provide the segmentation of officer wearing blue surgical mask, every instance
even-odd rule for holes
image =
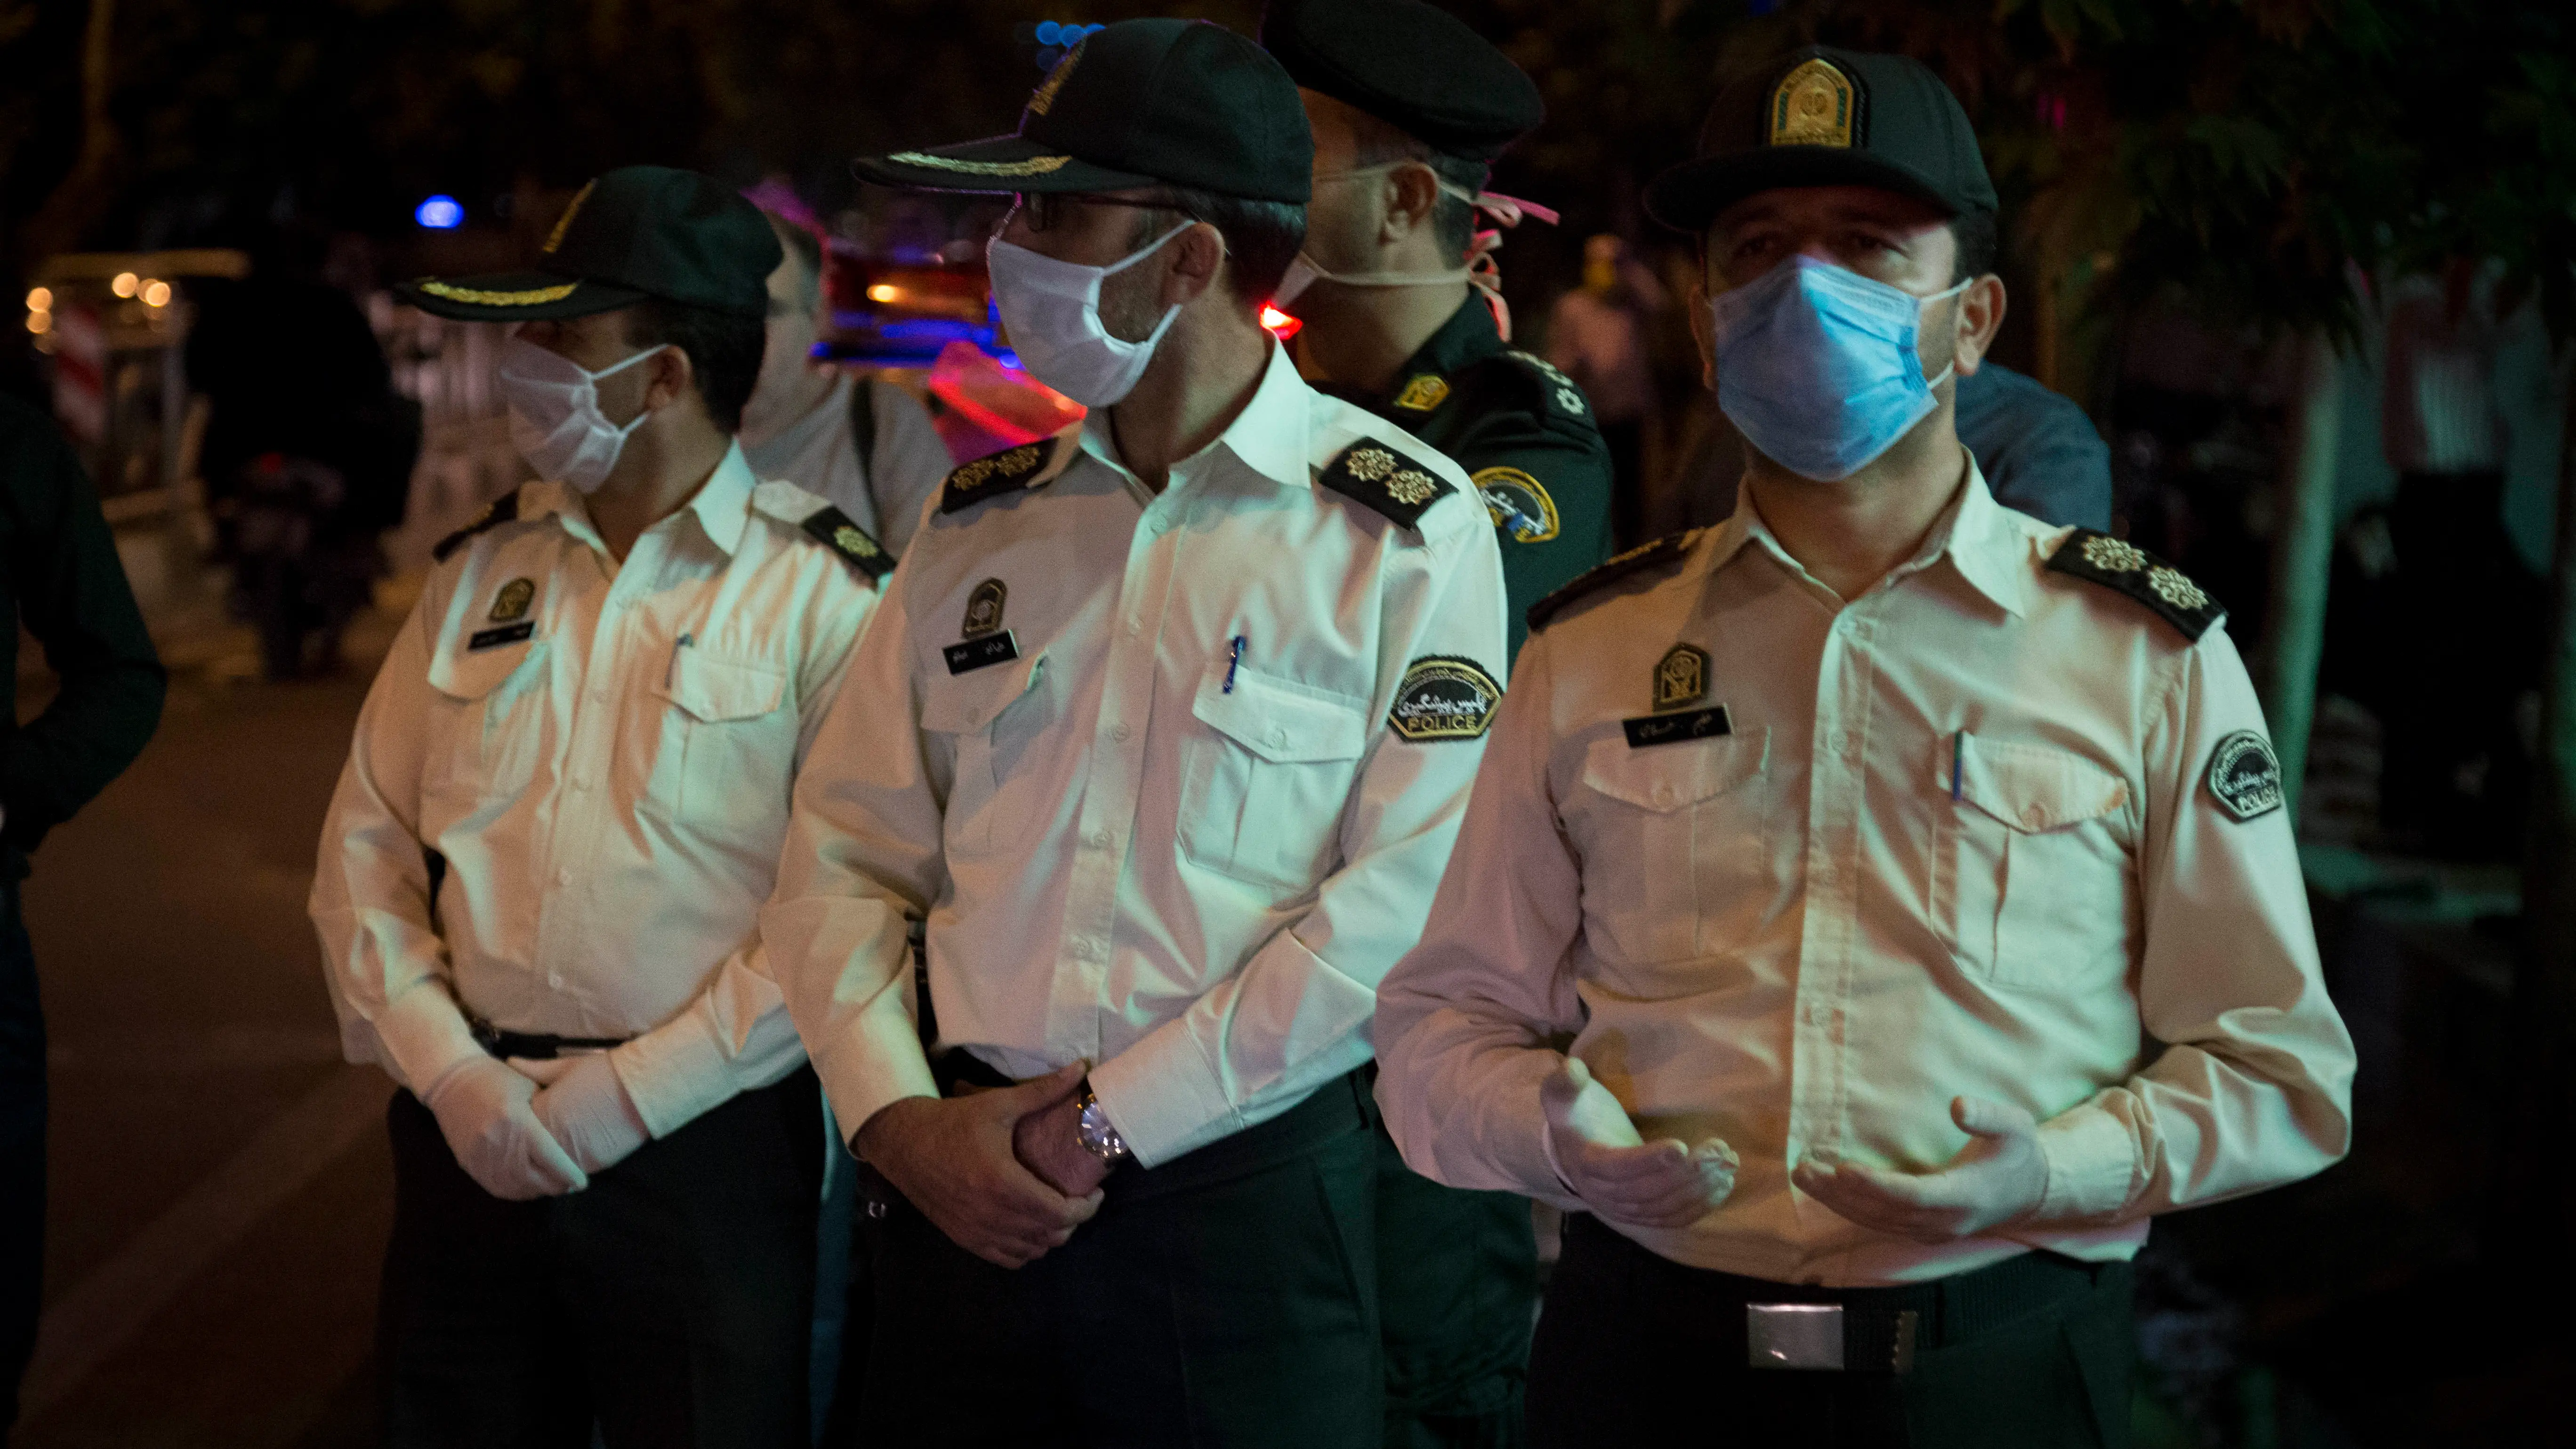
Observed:
[[[1984,233],[1996,199],[1964,113],[1931,71],[1905,58],[1812,47],[1779,59],[1718,99],[1697,157],[1651,184],[1648,211],[1704,245],[1701,336],[1718,401],[1751,445],[1731,518],[1627,553],[1538,605],[1422,942],[1380,985],[1378,1097],[1409,1165],[1453,1187],[1529,1191],[1571,1214],[1534,1341],[1527,1403],[1534,1446],[1630,1443],[1666,1437],[1676,1382],[1705,1398],[1704,1442],[2003,1448],[2125,1443],[2130,1379],[2129,1266],[2154,1214],[2258,1191],[2323,1169],[2348,1148],[2352,1044],[2323,988],[2279,767],[2220,605],[2180,572],[2116,536],[2047,524],[1996,504],[1952,424],[1955,381],[1978,368],[2005,310],[2004,286],[1960,242]]]
[[[388,1444],[590,1445],[595,1423],[610,1445],[803,1446],[810,1436],[806,1369],[825,1131],[819,1089],[761,954],[755,916],[772,885],[793,780],[892,560],[821,497],[754,475],[734,437],[762,362],[766,283],[780,249],[761,213],[707,176],[664,167],[629,167],[600,176],[576,195],[528,272],[409,283],[402,297],[437,316],[517,324],[499,370],[513,438],[539,476],[447,540],[369,695],[324,830],[310,906],[349,1056],[381,1067],[400,1088],[387,1115],[397,1182],[379,1330]]]

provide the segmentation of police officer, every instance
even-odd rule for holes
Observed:
[[[1028,372],[1091,410],[1079,429],[961,467],[912,541],[806,770],[763,939],[853,1150],[886,1180],[874,1268],[878,1305],[858,1417],[871,1443],[1374,1445],[1380,1430],[1372,1121],[1364,1083],[1376,981],[1418,935],[1500,690],[1504,585],[1491,527],[1464,472],[1385,421],[1309,388],[1258,319],[1302,237],[1311,148],[1293,82],[1253,43],[1209,23],[1150,18],[1092,32],[1036,89],[1016,134],[862,161],[865,178],[925,189],[1018,191],[988,254],[999,317]],[[926,915],[926,998],[913,996],[905,917]]]
[[[1706,338],[1719,399],[1754,448],[1730,521],[1626,554],[1541,605],[1424,939],[1382,986],[1380,1095],[1408,1162],[1449,1184],[1530,1191],[1575,1211],[1532,1350],[1530,1436],[1539,1445],[1641,1442],[1669,1425],[1678,1384],[1708,1408],[1706,1442],[2033,1446],[2124,1442],[2129,1396],[2128,1266],[2154,1213],[2267,1188],[2322,1169],[2347,1149],[2352,1046],[2324,991],[2281,782],[2251,685],[2214,603],[2179,572],[2112,536],[2044,524],[1995,504],[1950,420],[1949,380],[1978,366],[2003,308],[1998,279],[1960,272],[1952,224],[1994,203],[1965,114],[1929,70],[1905,58],[1808,48],[1720,97],[1697,158],[1655,180],[1651,213],[1703,239]]]
[[[1465,270],[1491,161],[1545,116],[1536,86],[1515,64],[1464,24],[1421,0],[1282,0],[1265,13],[1261,39],[1297,82],[1316,140],[1315,181],[1300,269],[1311,276],[1288,302],[1306,324],[1291,339],[1302,373],[1416,435],[1467,470],[1485,500],[1503,554],[1512,650],[1520,647],[1527,607],[1609,556],[1611,460],[1581,390],[1537,357],[1506,347],[1492,295]],[[1388,1446],[1503,1444],[1517,1439],[1537,1265],[1529,1201],[1515,1193],[1458,1193],[1409,1171],[1381,1128],[1378,1263],[1388,1365]]]
[[[400,1444],[588,1444],[594,1420],[610,1445],[805,1445],[806,1369],[822,1138],[820,1096],[757,943],[756,913],[772,887],[792,782],[891,561],[864,532],[812,494],[754,476],[733,437],[760,363],[765,287],[779,248],[757,209],[702,174],[633,166],[601,175],[577,194],[530,273],[411,283],[404,297],[439,316],[518,323],[499,370],[514,438],[540,476],[436,549],[437,564],[370,693],[327,821],[311,905],[350,1056],[379,1063],[402,1087],[388,1110],[398,1185],[381,1312],[387,1439]]]
[[[1485,192],[1492,162],[1545,118],[1538,87],[1508,58],[1455,18],[1420,0],[1279,0],[1265,14],[1261,39],[1298,83],[1315,139],[1314,193],[1305,243],[1276,300],[1305,324],[1292,339],[1297,365],[1310,382],[1394,422],[1468,469],[1495,524],[1512,605],[1508,649],[1519,650],[1527,607],[1610,554],[1610,456],[1581,389],[1547,361],[1510,347],[1491,253],[1500,232],[1477,230],[1481,213],[1515,225],[1525,205]]]
[[[47,1092],[45,1035],[34,960],[21,914],[20,885],[42,840],[125,769],[149,741],[160,716],[166,680],[133,597],[96,492],[50,417],[14,397],[0,396],[0,591],[60,676],[60,687],[40,712],[22,725],[14,708],[17,674],[0,679],[0,886],[0,1441],[17,1415],[19,1383],[33,1349],[39,1314],[45,1225]]]

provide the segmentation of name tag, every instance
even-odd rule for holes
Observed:
[[[1621,721],[1631,748],[1642,748],[1732,734],[1731,722],[1726,706],[1718,705],[1682,713],[1632,718]]]
[[[532,637],[536,625],[533,620],[477,631],[469,637],[468,650],[472,652],[525,641]]]
[[[1017,659],[1019,655],[1013,633],[1007,629],[995,634],[947,646],[942,650],[949,672],[954,676],[992,665]]]

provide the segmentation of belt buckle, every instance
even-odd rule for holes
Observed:
[[[1913,1309],[1895,1312],[1865,1311],[1853,1321],[1842,1304],[1773,1303],[1746,1305],[1749,1368],[1764,1370],[1856,1370],[1905,1374],[1913,1365],[1919,1317]]]

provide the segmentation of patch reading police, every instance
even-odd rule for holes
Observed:
[[[1731,735],[1731,717],[1725,705],[1716,705],[1686,713],[1629,718],[1622,721],[1623,730],[1632,749]]]
[[[2285,803],[2280,764],[2267,740],[2255,731],[2241,730],[2222,738],[2213,751],[2207,777],[2209,791],[2224,811],[2240,824],[2279,809]]]
[[[999,578],[988,578],[976,586],[969,596],[961,629],[961,637],[973,641],[1001,630],[1007,596],[1007,585]]]
[[[1488,673],[1470,659],[1448,656],[1428,656],[1411,662],[1397,690],[1389,717],[1390,726],[1400,738],[1416,743],[1478,739],[1486,733],[1503,692]]]
[[[1451,386],[1446,379],[1436,374],[1425,373],[1413,376],[1393,401],[1393,406],[1407,410],[1427,412],[1437,409],[1450,393]]]
[[[497,593],[489,617],[495,623],[508,623],[518,621],[527,615],[534,599],[535,585],[530,578],[520,577],[505,583]]]
[[[954,676],[1017,659],[1019,655],[1013,633],[1005,631],[945,647],[942,652],[949,671]]]
[[[513,624],[479,631],[469,636],[468,653],[521,642],[532,638],[535,626],[533,619]]]
[[[1681,708],[1699,702],[1707,692],[1708,655],[1698,648],[1687,644],[1676,644],[1659,662],[1655,669],[1653,683],[1653,707],[1658,712]]]
[[[1497,466],[1477,471],[1471,477],[1485,503],[1496,528],[1508,528],[1513,539],[1521,543],[1541,543],[1558,537],[1561,521],[1553,499],[1535,477],[1519,469]]]

